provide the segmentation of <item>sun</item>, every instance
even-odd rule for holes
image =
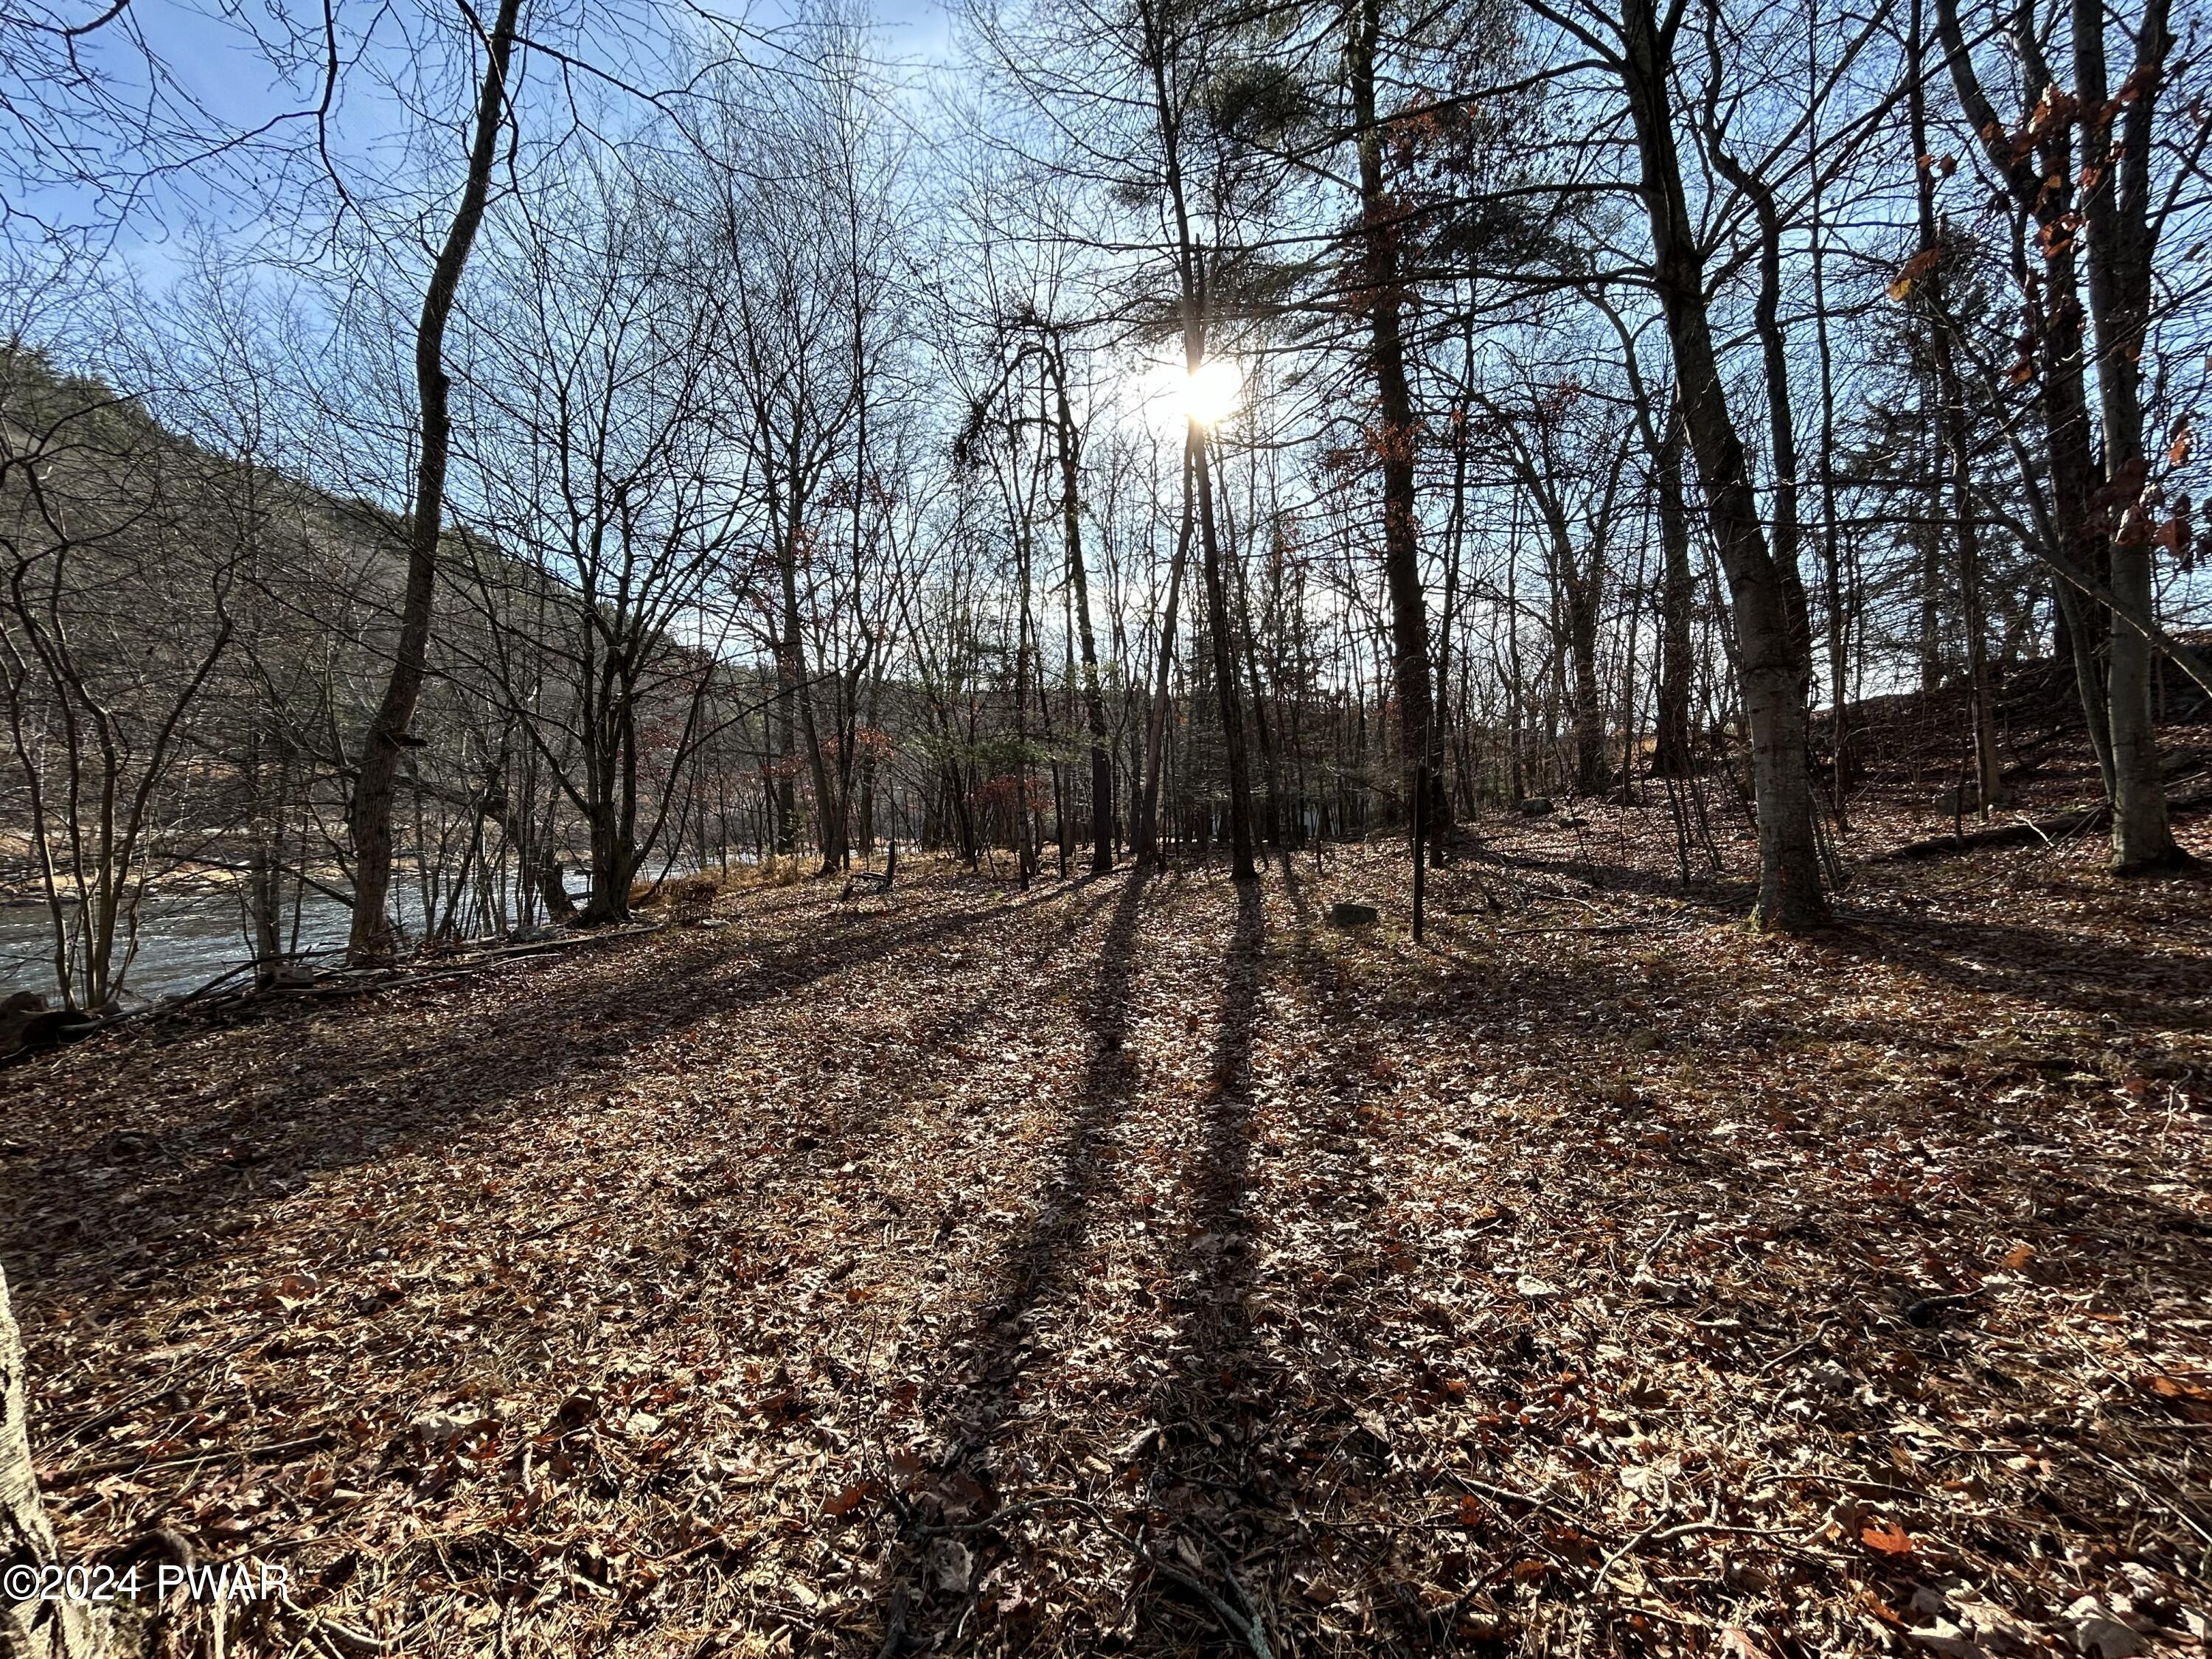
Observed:
[[[1233,360],[1216,357],[1202,362],[1196,370],[1183,375],[1179,391],[1182,414],[1190,421],[1206,428],[1218,424],[1237,410],[1243,384],[1243,375]]]

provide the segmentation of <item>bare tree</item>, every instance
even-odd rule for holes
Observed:
[[[447,331],[470,254],[483,218],[502,132],[509,117],[507,82],[518,35],[520,0],[501,0],[487,37],[461,192],[427,283],[415,331],[415,371],[419,428],[411,512],[407,526],[407,572],[397,640],[385,692],[361,744],[353,780],[349,815],[356,890],[349,953],[358,962],[377,962],[392,955],[392,941],[386,907],[392,860],[392,818],[403,753],[415,740],[409,730],[428,668],[428,657],[451,447],[450,381],[444,359]]]

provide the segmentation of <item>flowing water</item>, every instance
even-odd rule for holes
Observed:
[[[125,1003],[185,994],[253,960],[241,896],[233,891],[149,895],[140,905],[137,950],[124,985]],[[42,903],[0,905],[0,994],[27,989],[52,996],[53,987],[50,913]],[[293,942],[288,907],[286,948],[332,960],[349,936],[351,908],[327,895],[309,891],[300,901],[296,945]],[[402,878],[392,884],[392,908],[402,926],[413,932],[422,924],[422,897],[416,883]],[[695,866],[686,860],[668,872],[680,876]],[[572,887],[571,896],[580,906],[588,895]]]
[[[125,1002],[185,994],[253,959],[241,898],[231,892],[149,895],[140,906],[137,949],[125,980]],[[12,906],[0,910],[0,992],[25,989],[52,994],[51,922],[44,904]],[[326,895],[309,893],[301,905],[297,948],[303,952],[343,946],[350,927],[350,909]],[[398,907],[404,921],[420,906],[402,902]]]

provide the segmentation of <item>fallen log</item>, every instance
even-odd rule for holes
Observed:
[[[2111,808],[2101,802],[2094,807],[2033,819],[2020,816],[2012,823],[1959,834],[1944,834],[1910,842],[1880,857],[1876,861],[1908,862],[1964,854],[1978,850],[2038,843],[2054,845],[2106,822]],[[2167,808],[2169,817],[2193,816],[2212,810],[2212,791],[2171,800]]]

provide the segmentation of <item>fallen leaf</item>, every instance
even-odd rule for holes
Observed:
[[[1884,1554],[1900,1556],[1912,1553],[1915,1547],[1914,1540],[1903,1528],[1892,1522],[1878,1520],[1861,1529],[1860,1538],[1869,1547]]]
[[[949,1593],[962,1594],[967,1590],[972,1578],[974,1562],[972,1553],[957,1539],[939,1538],[932,1544],[927,1558],[930,1570],[939,1586]]]

